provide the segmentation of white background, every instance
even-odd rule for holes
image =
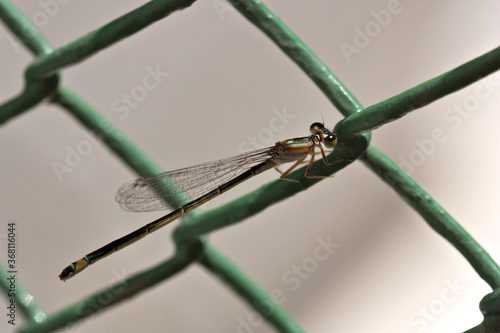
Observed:
[[[490,290],[461,255],[431,229],[413,210],[359,161],[349,167],[312,188],[241,223],[211,234],[211,242],[268,292],[277,288],[284,292],[284,307],[307,332],[458,332],[473,327],[482,320],[477,304]],[[274,44],[235,10],[224,11],[223,1],[200,1],[62,72],[62,82],[101,112],[167,171],[238,154],[239,144],[269,128],[276,110],[294,115],[263,147],[285,138],[307,135],[310,123],[324,119],[329,128],[342,118],[320,91]],[[5,235],[8,221],[17,221],[19,278],[49,314],[115,282],[117,277],[130,276],[171,257],[174,247],[170,236],[178,221],[146,239],[102,261],[67,283],[60,282],[56,276],[68,263],[158,217],[163,213],[132,214],[122,211],[113,198],[118,186],[136,176],[101,143],[78,166],[59,181],[52,167],[53,162],[65,163],[66,153],[88,139],[81,125],[57,106],[42,104],[0,127],[0,233]],[[398,14],[348,60],[341,50],[340,43],[354,44],[355,29],[376,23],[371,11],[387,10],[388,1],[265,1],[268,5],[329,67],[366,107],[377,103],[498,47],[500,2],[492,1],[401,1]],[[446,119],[450,109],[476,98],[477,83],[373,132],[373,144],[398,162],[420,154],[424,159],[411,174],[499,262],[498,235],[500,188],[498,148],[499,134],[500,74],[490,76],[498,86],[457,124]],[[215,277],[196,264],[181,273],[130,300],[66,329],[70,332],[273,332],[267,324],[239,327],[254,311]],[[55,48],[62,46],[143,4],[139,1],[74,1],[60,6],[50,16],[39,2],[15,1],[26,16],[49,18],[38,27]],[[34,57],[12,39],[12,32],[0,26],[0,101],[8,100],[23,90],[23,72]],[[148,69],[157,67],[170,74],[122,120],[111,106],[113,101],[141,86]],[[293,289],[282,276],[314,254],[319,239],[330,238],[341,246]],[[203,207],[206,211],[278,177],[270,171],[242,185]],[[435,145],[434,151],[424,156],[416,142],[428,140],[437,127],[443,130],[447,139]],[[5,318],[7,298],[0,298],[1,332],[12,331]],[[5,239],[1,240],[1,258],[5,262]],[[461,287],[454,294],[447,285],[456,283]],[[417,314],[430,308],[428,319]]]

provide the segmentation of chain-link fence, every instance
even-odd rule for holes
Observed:
[[[196,90],[196,75],[168,81],[178,68],[164,68],[156,63],[140,69],[138,83],[109,101],[109,109],[115,118],[110,120],[79,95],[77,88],[71,90],[62,84],[63,69],[87,59],[92,67],[91,57],[101,51],[104,55],[110,46],[119,47],[119,41],[138,32],[163,18],[181,20],[197,9],[193,6],[171,16],[176,11],[191,6],[192,1],[152,1],[71,42],[59,42],[65,46],[53,48],[38,30],[42,23],[61,16],[56,15],[66,4],[59,2],[44,2],[44,10],[33,13],[31,21],[11,2],[1,1],[1,18],[9,30],[13,49],[26,47],[37,57],[25,72],[24,92],[0,105],[1,124],[19,117],[35,117],[27,111],[45,101],[60,107],[87,129],[82,138],[65,146],[65,156],[50,163],[51,181],[78,186],[77,176],[71,176],[84,163],[94,163],[86,157],[92,153],[105,155],[102,143],[139,175],[154,174],[163,170],[138,147],[128,136],[135,137],[134,124],[140,125],[138,111],[145,108],[144,100],[163,97],[157,91],[185,94],[187,111],[192,99],[211,99],[216,97]],[[237,19],[238,11],[273,41],[263,52],[276,52],[276,45],[302,69],[346,119],[339,121],[335,128],[341,140],[332,158],[360,159],[409,204],[436,231],[458,249],[484,281],[494,290],[499,282],[499,267],[475,240],[409,176],[420,164],[421,159],[434,154],[434,145],[445,141],[446,134],[439,125],[416,143],[417,147],[395,163],[370,143],[371,131],[486,77],[500,67],[500,49],[495,49],[470,61],[449,65],[450,71],[417,85],[405,87],[404,92],[364,109],[357,100],[318,57],[279,18],[281,13],[273,13],[261,3],[249,1],[230,1],[236,10],[221,1],[210,2],[217,20]],[[60,309],[47,309],[47,314],[22,286],[29,287],[36,275],[21,276],[17,282],[15,298],[9,298],[9,276],[15,273],[6,266],[1,272],[7,298],[17,300],[17,309],[27,320],[22,332],[49,331],[64,327],[69,330],[78,330],[74,323],[148,290],[194,264],[199,264],[235,291],[253,310],[245,320],[236,320],[237,329],[257,332],[262,325],[257,313],[278,330],[285,332],[302,332],[302,328],[285,310],[279,290],[260,286],[227,258],[233,255],[217,251],[204,236],[247,219],[275,204],[304,191],[299,198],[316,190],[308,188],[320,180],[303,179],[304,168],[293,172],[292,177],[302,180],[305,188],[292,183],[275,180],[234,200],[206,212],[191,215],[172,230],[176,248],[171,258],[154,266],[131,262],[131,266],[144,269],[141,273],[125,274],[115,270],[107,280],[113,280],[103,289],[79,285],[76,279],[86,279],[87,272],[64,285],[49,289],[47,294],[64,293],[69,289],[77,290],[73,297],[83,299]],[[98,229],[83,224],[81,233],[58,231],[64,236],[57,250],[65,254],[66,262],[55,262],[49,255],[35,268],[45,275],[53,267],[60,267],[47,276],[54,277],[69,262],[124,233],[107,223],[119,218],[106,216],[109,221],[75,205],[73,214],[81,221],[99,219],[103,226]],[[225,133],[226,127],[242,127],[235,119],[243,119],[241,113],[232,119],[226,113],[218,128],[210,127],[210,131],[221,132],[219,137],[203,146],[215,153],[205,159],[224,157],[225,144],[238,150],[253,147],[255,140],[242,138],[257,138],[257,144],[265,144],[270,136],[283,139],[280,129],[296,116],[297,105],[273,108],[267,127],[253,136],[245,133],[238,139]],[[189,137],[205,140],[203,124],[211,117],[218,117],[212,112],[208,112],[188,126],[182,125],[185,134],[180,137],[171,137],[164,143],[157,137],[150,138],[172,162],[172,169],[204,161],[194,148],[185,143]],[[338,43],[347,64],[363,51],[389,22],[390,13],[395,17],[403,11],[401,6],[388,5],[386,9],[375,11],[362,30],[354,29],[353,41]],[[318,245],[330,243],[329,233],[309,243],[311,256],[306,256],[301,264],[307,273],[287,269],[280,277],[298,288],[308,277],[307,270],[314,271],[323,257],[316,256]],[[480,85],[476,85],[471,98],[464,97],[464,110],[446,113],[453,127],[461,127],[459,122],[469,118],[468,108],[480,109],[473,104],[487,99],[486,94],[495,95],[495,83]],[[50,228],[47,223],[32,227],[31,222],[15,222],[15,216],[13,222],[19,229],[19,261],[37,249],[23,244],[23,230],[40,227],[39,236]],[[489,314],[483,326],[474,331],[494,331],[496,309],[494,293],[482,303],[481,309]],[[304,202],[303,210],[307,211],[308,220],[334,219],[336,224],[343,221],[330,210],[312,207]],[[185,45],[192,48],[193,59],[189,66],[203,62],[204,57],[200,50],[209,50],[211,46],[201,35],[199,45]],[[74,202],[88,201],[95,206],[107,199],[84,192],[71,196]],[[314,165],[317,173],[332,174],[351,163],[341,163],[326,167],[319,160]],[[283,237],[275,241],[277,251],[286,251],[288,247],[301,246],[307,254],[307,246]],[[179,123],[179,115],[171,114],[169,122],[151,131],[169,131]],[[229,61],[227,67],[215,68],[213,75],[239,70]],[[44,196],[43,180],[31,183],[32,191]],[[152,256],[157,262],[165,257],[163,248],[151,248]],[[250,92],[241,97],[248,104],[261,94]],[[95,88],[105,92],[110,88],[95,77]],[[185,38],[181,29],[169,32],[169,38]],[[343,192],[325,192],[331,194],[331,204],[338,202]],[[174,293],[155,288],[161,298],[173,297]],[[325,256],[342,244],[322,246]],[[171,153],[170,145],[181,146],[185,153]],[[224,36],[239,42],[237,30]],[[135,215],[130,220],[147,222],[149,218]],[[494,151],[495,143],[486,141],[477,144],[489,145],[489,150]],[[189,93],[176,89],[183,84],[192,89]],[[261,263],[273,255],[255,255]],[[231,83],[229,79],[220,86],[221,93]],[[298,222],[287,217],[288,229]],[[122,254],[123,261],[130,257],[130,251]],[[20,173],[30,171],[24,166],[19,168]],[[243,50],[257,55],[260,50]],[[114,59],[108,59],[108,65],[112,68]],[[96,183],[106,180],[97,175]],[[331,183],[340,183],[338,175]],[[258,240],[248,248],[258,247]],[[58,129],[50,128],[56,137]],[[65,223],[69,225],[73,222],[68,217]],[[147,151],[149,156],[161,154]],[[91,15],[82,8],[82,15]],[[314,114],[315,121],[322,114]],[[57,210],[57,203],[49,209]],[[176,109],[172,104],[165,109]],[[185,161],[195,156],[192,163]],[[220,57],[231,56],[221,52]],[[86,76],[83,68],[79,75]],[[142,45],[146,54],[148,46]],[[249,75],[248,80],[257,80]]]

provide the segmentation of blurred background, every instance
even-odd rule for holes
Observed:
[[[479,302],[490,290],[459,252],[434,232],[408,205],[361,163],[357,161],[337,175],[241,223],[210,234],[211,242],[268,292],[281,290],[284,309],[308,332],[460,332],[481,323]],[[244,150],[272,145],[275,141],[308,134],[310,123],[323,120],[331,129],[342,117],[314,84],[272,42],[223,0],[199,1],[62,72],[62,82],[97,109],[167,171],[235,155]],[[174,254],[171,233],[180,220],[101,262],[64,284],[56,277],[67,264],[158,217],[163,213],[127,213],[113,200],[118,187],[137,176],[76,121],[59,107],[44,103],[0,127],[0,183],[1,189],[0,212],[1,260],[6,263],[5,236],[9,220],[17,223],[19,279],[49,314],[114,283],[159,263]],[[264,2],[315,52],[366,107],[390,97],[492,50],[499,45],[500,3],[496,1],[269,1]],[[500,186],[498,149],[500,114],[500,72],[373,132],[372,144],[405,168],[499,263]],[[196,264],[139,296],[69,327],[65,332],[275,332],[268,324],[256,322],[254,311],[214,276]],[[75,1],[67,3],[14,1],[56,49],[142,5],[144,1]],[[34,58],[2,24],[0,28],[0,74],[2,78],[1,103],[23,91],[23,72]],[[216,207],[279,177],[272,170],[245,183],[202,207],[202,211]],[[69,152],[84,149],[85,155],[72,167],[65,162]],[[316,249],[329,240],[338,246],[329,254]],[[57,173],[53,166],[58,163],[68,166],[71,172]],[[13,332],[2,314],[1,332]],[[5,309],[8,299],[0,297],[0,308]],[[324,261],[315,260],[315,253],[325,254]]]

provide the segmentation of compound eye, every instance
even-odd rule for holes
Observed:
[[[322,123],[316,122],[310,126],[310,130],[312,134],[318,134],[323,133],[323,131],[324,125]]]
[[[324,145],[328,148],[333,149],[336,145],[337,141],[337,137],[335,133],[331,133],[331,134],[325,137],[323,141]]]

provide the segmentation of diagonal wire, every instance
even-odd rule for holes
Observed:
[[[31,52],[37,56],[49,55],[52,51],[52,47],[30,20],[26,18],[22,12],[8,0],[0,0],[0,18],[3,22],[24,44]],[[16,116],[36,105],[49,95],[54,92],[58,85],[59,81],[59,76],[55,74],[41,79],[36,79],[26,80],[24,90],[16,97],[0,105],[0,124],[4,123]]]
[[[315,83],[345,116],[353,115],[336,127],[344,141],[335,153],[342,157],[354,149],[353,160],[364,151],[368,145],[370,136],[357,136],[350,140],[344,139],[363,133],[395,119],[416,108],[421,107],[490,73],[498,67],[498,49],[450,72],[443,74],[439,80],[429,80],[414,90],[410,90],[360,112],[362,107],[354,97],[331,72],[285,24],[259,1],[232,0],[233,5],[246,17],[276,43]],[[24,94],[29,103],[19,97],[0,106],[0,124],[34,105],[53,92],[59,82],[55,73],[59,69],[82,60],[109,45],[137,31],[176,10],[190,5],[193,1],[153,1],[136,10],[142,14],[149,13],[150,17],[144,16],[136,22],[132,12],[58,50],[56,55],[47,55],[35,61],[26,73],[27,82]],[[406,193],[398,182],[391,178],[391,184],[418,211],[423,215],[431,226],[444,235],[451,229],[454,233],[449,239],[464,255],[483,278],[494,287],[498,286],[498,267],[470,236],[453,220],[443,219],[441,214],[430,218],[424,205],[430,197],[423,195],[417,198],[411,196],[411,185]],[[182,255],[196,244],[200,235],[235,221],[223,222],[231,203],[193,218],[186,225],[176,229],[174,236],[178,247],[178,254],[168,262],[176,268]],[[243,219],[256,213],[268,206],[302,190],[280,185],[274,181],[234,201],[232,207],[252,207],[237,218]],[[102,130],[95,121],[101,119],[99,114],[93,119],[86,117],[86,111],[79,113],[72,109],[82,101],[73,102],[79,98],[66,89],[59,88],[55,101],[68,108],[86,126],[92,129]],[[230,275],[236,277],[235,284],[246,285],[237,273],[242,273],[232,265],[224,266],[218,263],[220,256],[214,249],[207,247],[206,251],[211,255],[200,260],[214,273],[228,280]],[[135,170],[141,169],[155,174],[156,166],[133,162],[135,154],[141,151],[132,152],[127,156],[121,149],[121,142],[112,136],[110,140],[107,133],[103,133],[103,140]],[[5,0],[0,0],[0,15],[14,33],[19,34],[21,25],[16,26],[16,8]],[[369,148],[364,159],[377,173],[384,169],[386,161],[374,148]],[[35,33],[31,39],[21,39],[35,53],[50,53],[50,44],[36,41],[43,38]],[[249,302],[258,298],[255,293],[256,284],[239,289],[240,294]],[[83,304],[63,309],[59,318],[61,324]],[[326,167],[317,163],[321,172],[331,174],[349,163]],[[268,205],[257,197],[271,188],[278,195],[274,198],[262,197],[272,202]],[[116,301],[128,298],[127,293],[114,289]],[[218,220],[219,225],[204,225],[206,218]],[[134,288],[133,294],[150,287],[145,284]],[[305,188],[312,185],[318,180],[304,180]],[[300,169],[292,174],[294,179],[302,178]],[[401,184],[407,182],[419,186],[409,176]],[[446,213],[435,202],[435,212]],[[441,79],[451,77],[457,79],[452,82]],[[159,268],[154,268],[147,272],[155,274]],[[456,235],[465,238],[457,241]],[[100,309],[116,303],[112,302]],[[77,41],[83,45],[78,46]]]
[[[244,273],[236,267],[234,263],[228,258],[208,244],[206,244],[203,257],[199,260],[201,264],[215,275],[228,286],[234,290],[237,294],[241,295],[246,299],[250,299],[253,301],[249,305],[262,315],[272,325],[280,332],[293,333],[301,333],[305,332],[294,320],[290,315],[274,302],[272,298],[257,284]]]
[[[335,130],[340,137],[347,138],[356,136],[372,130],[402,117],[412,111],[423,107],[445,96],[463,88],[500,69],[500,47],[457,67],[450,71],[424,82],[417,86],[403,92],[384,101],[371,106],[342,120],[335,126]]]
[[[23,316],[27,318],[31,323],[36,324],[42,323],[46,320],[47,316],[43,309],[36,301],[33,296],[18,280],[19,276],[16,274],[10,274],[7,268],[4,264],[0,263],[0,289],[9,297],[9,301],[4,319],[6,322],[13,319],[14,324],[16,320],[15,315],[12,319],[9,315],[10,311],[9,306],[13,300],[15,301],[14,305],[14,309],[19,309]]]
[[[196,0],[153,0],[138,8],[87,34],[62,47],[55,50],[50,54],[39,58],[31,64],[26,73],[26,77],[44,77],[64,68],[82,61],[100,51],[127,37],[136,33],[155,22],[171,14],[176,11],[190,6]]]
[[[87,296],[83,299],[72,304],[54,313],[50,314],[45,322],[39,325],[34,323],[27,325],[19,331],[23,333],[33,333],[50,332],[73,324],[82,319],[90,317],[133,297],[182,271],[201,255],[202,247],[200,243],[197,243],[182,253],[177,252],[173,257],[154,267],[144,271],[93,294]]]
[[[379,150],[372,146],[370,146],[362,158],[363,162],[385,182],[391,187],[414,209],[420,214],[429,225],[433,229],[445,239],[449,241],[469,262],[479,275],[483,279],[494,289],[500,288],[500,267],[490,256],[461,226],[446,210],[442,207],[414,180],[409,176],[395,163],[388,157]]]
[[[98,113],[76,95],[64,87],[60,87],[52,101],[66,108],[84,125],[93,131],[98,136],[120,157],[140,175],[146,175],[161,172],[160,168],[149,159],[119,131],[108,126],[105,118]],[[149,279],[147,283],[134,284],[134,292],[130,293],[130,288],[125,289],[118,285],[106,289],[102,292],[74,304],[49,317],[44,325],[33,325],[26,327],[27,331],[50,331],[70,324],[76,321],[103,310],[128,297],[129,294],[134,294],[150,287],[152,283]],[[158,277],[158,281],[168,278],[179,270],[171,274],[156,274],[165,270],[165,265],[161,265],[147,273]],[[182,255],[195,242],[185,244],[179,249],[174,257],[168,261],[171,266],[177,262]],[[113,301],[100,303],[99,299],[104,295],[113,295]],[[44,43],[43,35],[37,34],[41,46]],[[27,77],[36,77],[36,71],[32,71]],[[15,115],[5,116],[6,120]],[[274,322],[282,320],[278,317]],[[281,309],[278,313],[285,313]],[[93,311],[87,311],[90,307]],[[22,18],[22,13],[18,13]]]
[[[265,34],[292,60],[310,77],[317,86],[337,108],[346,117],[361,110],[362,106],[356,98],[347,88],[330,70],[288,26],[282,22],[278,15],[269,10],[261,0],[229,0],[230,3],[245,17]]]

